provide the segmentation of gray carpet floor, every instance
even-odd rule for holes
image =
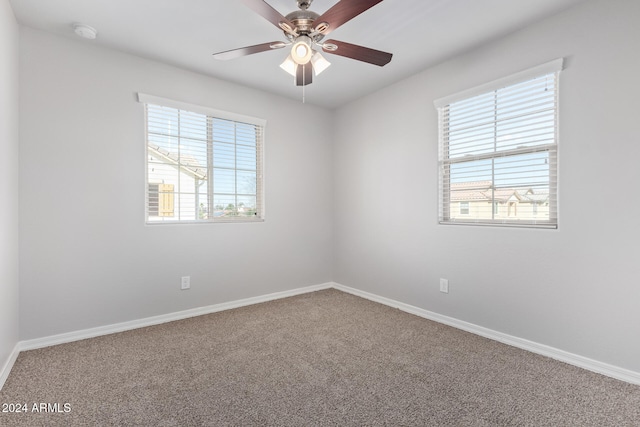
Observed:
[[[28,413],[0,413],[0,426],[310,426],[640,426],[640,387],[600,375],[399,311],[337,290],[327,290],[198,317],[21,353],[0,395],[0,404],[26,403]],[[43,402],[56,412],[33,412]]]

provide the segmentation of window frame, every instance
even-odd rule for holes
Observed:
[[[144,181],[145,185],[144,212],[144,220],[147,225],[179,224],[243,223],[250,222],[261,222],[265,221],[264,180],[264,158],[267,120],[220,110],[142,93],[138,93],[138,102],[144,105],[144,142],[145,162]],[[193,219],[178,218],[174,219],[170,216],[157,216],[163,219],[150,219],[150,202],[151,186],[161,184],[149,178],[149,138],[148,105],[164,107],[206,116],[207,176],[213,179],[214,163],[212,158],[213,146],[216,142],[211,131],[212,123],[216,120],[224,120],[236,124],[256,126],[258,133],[255,150],[256,158],[255,172],[256,176],[256,212],[254,216],[242,215],[217,217],[213,215],[204,219],[195,210]],[[207,196],[209,208],[213,207],[215,202],[213,185],[207,185]],[[230,169],[236,173],[243,170],[236,165]],[[168,197],[178,199],[182,193],[177,192]],[[157,200],[154,208],[159,211],[161,202]],[[236,188],[235,197],[243,197]],[[158,194],[158,200],[162,195]],[[174,210],[178,210],[177,206]]]
[[[439,199],[438,203],[439,211],[439,223],[445,225],[478,225],[528,227],[558,229],[558,166],[559,134],[558,130],[559,100],[559,75],[563,68],[563,57],[540,65],[434,101],[434,105],[438,112],[438,141]],[[505,152],[497,150],[487,154],[476,155],[470,159],[449,157],[448,124],[448,118],[445,112],[451,105],[461,101],[466,101],[479,96],[491,94],[547,75],[553,75],[554,91],[554,127],[553,131],[554,137],[552,144],[534,145],[524,149],[510,149]],[[492,174],[490,185],[491,197],[489,201],[492,205],[491,218],[459,218],[450,211],[453,207],[452,188],[457,182],[451,182],[452,167],[457,164],[471,164],[476,160],[491,160],[492,164],[505,156],[512,156],[548,152],[549,172],[549,219],[540,219],[535,217],[524,219],[515,219],[509,215],[503,218],[497,217],[496,206],[497,200],[494,192],[497,185]],[[471,176],[469,184],[474,183],[475,177]],[[498,103],[494,108],[499,108]]]

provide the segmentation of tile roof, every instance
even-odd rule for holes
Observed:
[[[471,182],[452,183],[450,189],[450,199],[452,202],[467,201],[484,201],[491,202],[493,197],[494,201],[505,202],[515,196],[519,201],[543,203],[547,201],[549,197],[548,190],[544,189],[538,190],[529,187],[511,188],[493,188],[491,181],[477,181]]]
[[[171,164],[182,169],[186,173],[198,179],[205,180],[207,177],[207,169],[201,165],[195,156],[182,154],[182,155],[163,149],[157,145],[152,144],[148,144],[149,152],[153,153],[157,156],[166,160]]]

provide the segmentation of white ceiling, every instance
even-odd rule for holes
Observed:
[[[292,77],[280,69],[279,65],[287,55],[286,49],[265,52],[228,61],[215,60],[212,53],[284,39],[281,31],[237,0],[10,0],[18,22],[23,25],[75,38],[72,26],[74,22],[90,25],[98,30],[98,38],[83,41],[171,64],[179,67],[295,99],[302,99],[302,88],[294,85]],[[305,102],[331,108],[337,107],[420,71],[446,59],[514,31],[586,0],[385,0],[331,33],[330,38],[393,53],[393,60],[383,68],[330,54],[323,54],[333,65],[305,88]],[[297,9],[296,0],[266,0],[270,5],[284,15]],[[311,9],[321,15],[338,0],[314,0]]]

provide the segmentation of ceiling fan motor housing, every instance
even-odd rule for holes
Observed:
[[[313,32],[313,23],[320,15],[312,11],[308,10],[299,10],[290,13],[286,15],[286,19],[290,21],[295,27],[296,32],[301,35],[308,35]],[[317,41],[323,36],[322,34],[318,34],[320,38],[314,37],[314,40]],[[290,38],[292,37],[291,34],[285,32],[285,35]]]

